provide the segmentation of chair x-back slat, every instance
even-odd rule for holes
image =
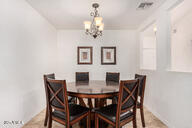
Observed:
[[[57,95],[57,94],[64,89],[61,88],[56,91],[57,92],[52,91],[54,90],[50,88],[52,87],[48,86],[49,91],[50,91],[53,96],[50,98],[50,102],[54,99],[56,99],[64,108],[65,106],[62,101],[61,101]]]
[[[130,97],[134,98],[132,99],[135,100],[135,96],[133,95],[135,91],[135,90],[137,87],[136,85],[131,92],[128,88],[124,87],[123,86],[123,90],[129,93],[129,96],[123,101],[122,105],[124,105],[130,98]]]
[[[60,91],[64,91],[63,90],[62,88],[58,89],[55,93],[51,88],[51,87],[48,86],[48,87],[51,92],[53,96],[50,98],[50,102],[54,99],[56,99],[64,108],[65,106],[61,100],[60,101],[59,97],[57,97],[57,95]]]

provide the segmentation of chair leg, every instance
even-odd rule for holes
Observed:
[[[46,111],[45,115],[44,126],[47,126],[48,116],[48,108],[46,106]]]
[[[116,102],[114,98],[112,100],[112,104],[116,104]]]
[[[86,124],[87,128],[91,128],[89,126],[89,116],[88,114]]]
[[[121,128],[117,125],[114,127],[112,128]]]
[[[99,107],[105,107],[103,106],[107,105],[107,99],[100,99],[100,103]]]
[[[87,127],[90,128],[91,128],[91,112],[90,110],[87,118],[89,119],[87,120],[88,124]]]
[[[141,105],[140,110],[141,118],[142,124],[142,126],[145,127],[145,125],[144,112],[143,105]]]
[[[99,119],[96,113],[95,115],[95,128],[99,128]]]
[[[107,99],[102,99],[103,101],[103,106],[107,105]]]
[[[137,128],[136,118],[135,116],[132,122],[133,122],[133,128]]]
[[[91,110],[93,107],[92,101],[89,97],[88,100],[88,105]]]
[[[48,128],[52,128],[52,119],[51,115],[49,115],[48,124]]]

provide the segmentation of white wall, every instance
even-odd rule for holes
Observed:
[[[170,27],[170,17],[168,13],[168,9],[174,5],[179,0],[167,0],[163,6],[145,21],[144,21],[139,30],[140,31],[149,24],[153,21],[157,20],[157,70],[155,71],[143,70],[139,70],[140,73],[147,74],[147,82],[145,96],[145,106],[151,111],[159,118],[171,128],[192,128],[192,110],[191,112],[192,104],[192,99],[191,101],[192,93],[192,73],[185,73],[175,72],[169,71],[170,63]]]
[[[67,79],[69,81],[74,81],[75,79],[75,72],[80,71],[86,71],[90,72],[90,79],[95,80],[104,80],[107,71],[116,72],[120,72],[120,75],[121,79],[125,79],[132,78],[135,73],[136,69],[136,56],[137,52],[136,45],[136,31],[132,30],[108,30],[104,31],[104,35],[103,36],[98,38],[99,39],[94,39],[88,35],[87,36],[83,30],[61,30],[59,31],[58,32],[58,46],[59,50],[58,55],[59,55],[58,68],[59,70],[57,74],[59,77]],[[103,46],[116,46],[117,50],[117,65],[101,65],[101,47]],[[80,46],[92,46],[93,48],[93,64],[91,65],[77,65],[77,47]]]
[[[192,20],[192,1],[190,0],[186,0],[180,4],[172,10],[171,11],[170,13],[171,17],[172,34],[171,35],[171,69],[177,71],[192,72],[192,33],[192,29],[189,29],[189,26],[191,26]],[[182,12],[181,14],[178,12]],[[181,11],[186,10],[183,12]]]
[[[52,26],[43,18],[24,0],[1,0],[0,9],[0,72],[1,70],[0,79],[1,82],[0,87],[0,100],[1,104],[0,111],[0,127],[4,127],[1,125],[6,121],[12,121],[17,120],[26,122],[42,110],[45,106],[44,88],[43,81],[43,74],[48,72],[52,72],[56,70],[56,62],[57,34],[56,29]],[[21,127],[16,125],[4,125],[7,127]]]

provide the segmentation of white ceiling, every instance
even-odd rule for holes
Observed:
[[[105,26],[105,29],[132,29],[137,28],[144,19],[145,19],[157,9],[165,0],[144,0],[147,1],[152,1],[155,3],[150,9],[144,10],[137,10],[137,8],[140,2],[145,1],[143,0],[27,0],[33,8],[34,8],[51,23],[58,29],[83,29],[84,27],[83,22],[86,20],[90,20],[92,19],[90,13],[93,9],[91,4],[96,2],[100,4],[99,11],[100,14],[103,18]]]

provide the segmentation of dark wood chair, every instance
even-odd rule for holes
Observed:
[[[76,82],[89,82],[89,72],[76,72]],[[93,105],[91,99],[88,99],[88,104],[90,108],[93,108]],[[78,98],[81,105],[82,103],[82,105],[85,104],[82,98]]]
[[[106,72],[106,82],[115,82],[119,83],[120,77],[120,73],[110,72]]]
[[[66,85],[66,81],[64,80],[57,80],[49,79],[48,77],[46,85],[48,109],[48,128],[51,128],[52,126],[52,120],[53,120],[66,126],[66,128],[70,128],[74,124],[85,118],[87,118],[87,127],[90,128],[90,111],[88,108],[75,104],[69,104],[68,101],[67,90]]]
[[[120,77],[120,73],[118,72],[106,72],[106,82],[114,82],[119,83]],[[111,100],[112,100],[112,104],[115,104],[116,103],[116,99],[119,99],[116,97],[114,98],[107,98]],[[105,98],[104,100],[104,104],[106,105],[107,104],[107,100]]]
[[[52,74],[48,74],[43,76],[44,78],[45,94],[46,93],[47,93],[46,89],[47,78],[55,79],[55,75],[53,72]],[[48,107],[47,98],[47,94],[46,95],[46,111],[45,115],[44,126],[47,126],[48,116]]]
[[[137,108],[141,109],[140,110],[142,125],[144,128],[145,126],[144,111],[143,105],[144,101],[144,95],[146,83],[146,75],[143,75],[135,74],[135,78],[140,80],[139,89],[139,95],[140,99],[137,104]]]
[[[137,103],[139,87],[139,80],[129,80],[127,81],[122,81],[120,82],[120,86],[118,98],[118,104],[112,104],[102,108],[95,110],[95,128],[98,128],[99,126],[99,119],[104,121],[110,124],[115,128],[119,128],[132,121],[133,123],[133,128],[137,128],[136,119]]]
[[[76,72],[76,82],[88,82],[89,80],[89,72]]]
[[[55,75],[53,72],[52,74],[48,74],[43,76],[44,78],[45,94],[46,93],[47,93],[46,89],[46,85],[48,77],[50,79],[55,79]],[[47,94],[46,95],[46,111],[44,123],[44,126],[47,126],[48,116],[48,107],[47,98]],[[71,103],[75,103],[75,99],[76,101],[75,97],[68,96],[68,102]]]

